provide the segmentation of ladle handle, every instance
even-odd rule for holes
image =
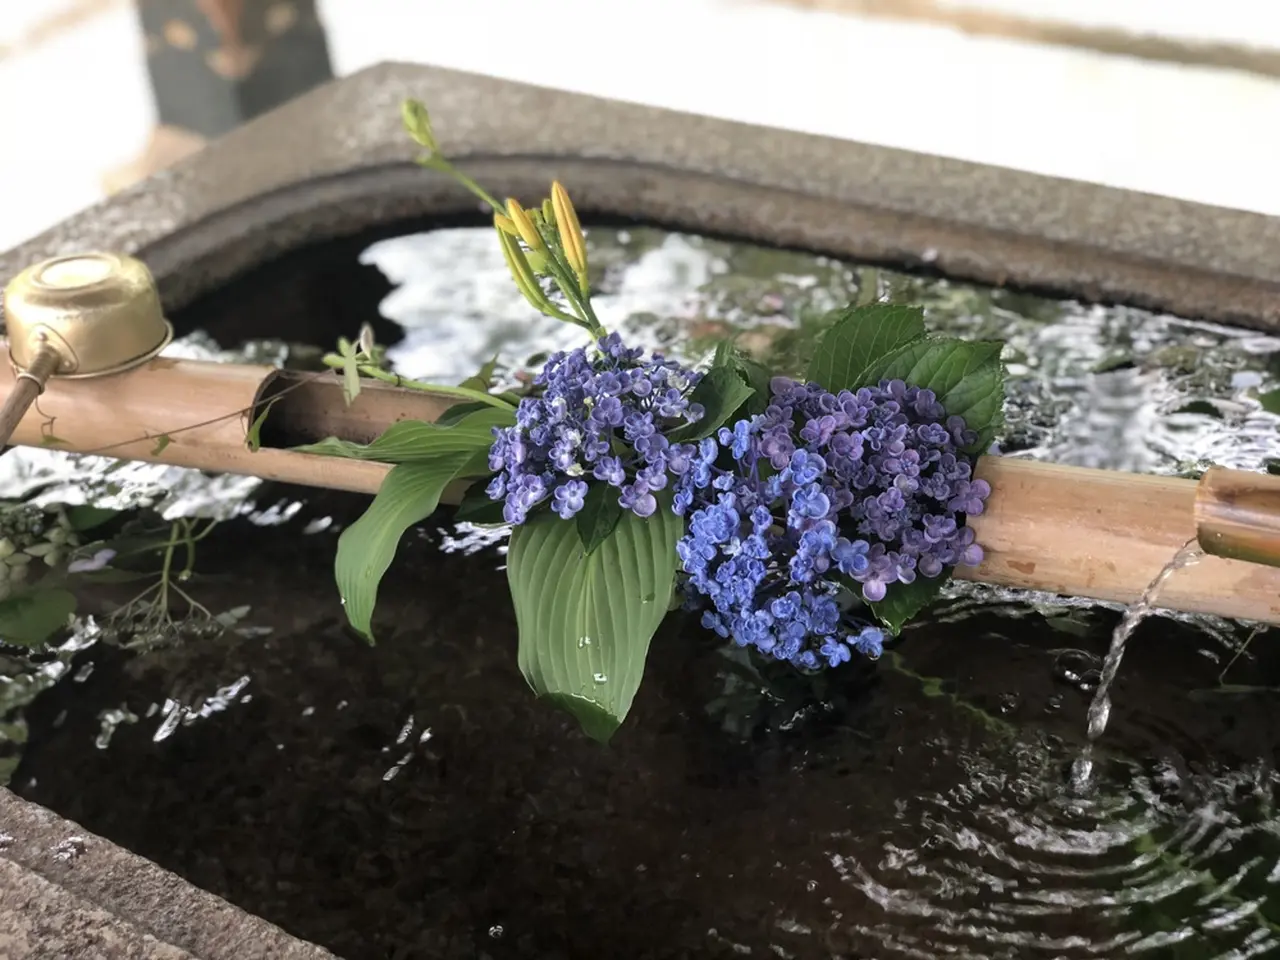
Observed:
[[[46,382],[60,364],[60,354],[51,346],[46,344],[38,348],[29,365],[17,373],[15,385],[0,412],[0,446],[6,445],[30,406],[43,392]]]

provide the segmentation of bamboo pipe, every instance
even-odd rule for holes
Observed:
[[[329,436],[365,443],[400,419],[433,420],[453,403],[445,397],[373,383],[363,385],[360,396],[348,408],[337,375],[286,372],[265,366],[214,363],[161,357],[109,380],[55,380],[18,425],[13,443],[151,462],[368,494],[375,494],[390,467],[383,464],[315,456],[283,449]],[[979,568],[958,568],[957,575],[968,580],[1121,603],[1132,603],[1181,546],[1197,535],[1197,481],[1073,467],[997,457],[981,457],[975,472],[993,487],[985,513],[969,520],[987,556]],[[1210,556],[1193,568],[1173,575],[1159,597],[1164,609],[1280,624],[1280,568]],[[253,418],[274,397],[274,405],[264,424],[259,451],[248,450],[246,435]],[[15,388],[14,371],[0,367],[0,393],[7,397]],[[454,488],[444,499],[456,503],[461,488]],[[1226,471],[1238,479],[1257,475]]]

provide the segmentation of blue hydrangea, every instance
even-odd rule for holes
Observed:
[[[981,563],[982,551],[962,516],[980,513],[991,490],[984,481],[972,479],[970,462],[961,451],[977,438],[960,417],[948,417],[934,394],[893,379],[869,388],[833,394],[818,386],[775,377],[766,413],[722,429],[700,443],[675,482],[675,512],[688,516],[688,532],[677,546],[690,593],[704,604],[703,624],[725,637],[807,670],[840,666],[855,652],[873,658],[881,654],[884,633],[844,608],[854,591],[868,603],[883,600],[890,585],[939,576],[949,565]]]
[[[552,355],[534,382],[536,393],[520,401],[514,428],[495,428],[488,464],[496,474],[486,490],[493,500],[503,500],[505,521],[520,525],[534,507],[550,498],[553,511],[566,520],[582,509],[590,478],[618,489],[618,504],[644,518],[657,510],[656,494],[689,469],[696,452],[693,446],[669,442],[668,436],[675,428],[698,421],[705,411],[688,397],[703,375],[655,353],[646,360],[641,350],[627,348],[615,333],[592,346]]]

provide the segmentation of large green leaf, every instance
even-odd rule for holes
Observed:
[[[730,419],[755,392],[735,367],[713,366],[693,390],[690,396],[690,403],[700,403],[705,409],[705,416],[700,420],[677,429],[668,434],[672,443],[693,442],[710,436]]]
[[[871,384],[883,379],[900,379],[909,384],[934,391],[948,415],[964,417],[968,427],[978,433],[978,440],[965,451],[974,455],[986,452],[1003,420],[1003,370],[1000,360],[1002,343],[995,341],[967,341],[951,338],[929,338],[909,343],[872,364],[859,378],[863,384]]]
[[[861,305],[840,310],[818,343],[807,373],[807,378],[834,393],[870,385],[861,375],[876,362],[904,346],[925,336],[924,313],[920,307],[885,304]]]
[[[490,407],[467,414],[455,423],[445,424],[412,420],[398,421],[372,442],[366,445],[330,437],[316,443],[292,448],[303,453],[391,463],[409,463],[433,460],[440,457],[460,453],[472,455],[465,475],[488,472],[482,466],[487,459],[487,452],[493,442],[493,427],[509,427],[515,423],[514,412]]]
[[[547,513],[513,529],[508,556],[508,576],[519,629],[519,667],[534,691],[574,714],[588,736],[605,743],[626,717],[641,681],[650,640],[667,612],[676,574],[676,544],[683,531],[683,522],[662,502],[656,514],[645,520],[625,511],[610,535],[587,556],[576,525]]]
[[[37,646],[46,642],[61,630],[66,628],[77,605],[74,595],[63,589],[38,587],[10,597],[0,603],[0,640],[23,646]]]
[[[437,508],[442,491],[466,464],[470,454],[456,453],[428,461],[398,464],[389,472],[369,509],[339,537],[335,565],[335,576],[347,617],[353,628],[371,643],[374,639],[371,624],[379,583],[394,557],[403,534],[408,528],[430,516]]]

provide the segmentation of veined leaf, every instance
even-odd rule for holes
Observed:
[[[935,579],[919,576],[910,584],[896,583],[889,585],[884,600],[869,605],[876,617],[895,635],[899,634],[903,625],[935,601],[949,578],[949,571],[945,571]]]
[[[495,501],[489,497],[483,483],[477,483],[468,487],[460,503],[454,513],[454,520],[479,525],[502,525],[506,522],[503,512],[504,502],[499,500]]]
[[[839,312],[820,340],[806,377],[833,393],[846,389],[852,390],[873,384],[875,380],[868,381],[861,375],[878,361],[904,346],[925,336],[923,308],[888,304],[870,304],[846,308]]]
[[[405,530],[434,513],[444,489],[469,459],[469,453],[460,452],[426,461],[400,463],[389,472],[368,510],[339,536],[335,566],[335,576],[347,617],[353,628],[372,644],[374,639],[371,624],[379,583],[393,559]]]
[[[705,409],[704,417],[695,423],[686,425],[671,432],[668,439],[673,443],[695,442],[711,435],[721,426],[730,420],[754,392],[735,368],[724,366],[713,366],[693,390],[689,401],[702,404]]]
[[[932,390],[948,414],[964,418],[968,427],[978,433],[978,440],[964,452],[980,455],[989,448],[1003,419],[1003,370],[1000,359],[1003,344],[995,341],[968,341],[952,338],[928,338],[906,344],[891,354],[874,362],[859,378],[862,384],[873,384],[882,379],[900,379],[909,384]]]
[[[456,422],[444,425],[425,421],[408,420],[396,422],[370,444],[360,444],[332,438],[294,448],[304,453],[392,463],[409,463],[433,460],[440,457],[460,453],[474,455],[471,464],[459,475],[475,475],[487,472],[487,453],[493,442],[493,429],[515,424],[514,412],[491,407],[486,407],[468,414]]]
[[[684,529],[682,521],[661,500],[657,513],[645,520],[626,510],[610,535],[588,556],[575,525],[547,512],[514,529],[508,555],[508,576],[519,629],[518,665],[534,692],[574,714],[588,736],[605,743],[627,715],[641,681],[650,640],[666,614],[673,589],[677,562],[675,546]]]
[[[575,518],[579,535],[587,555],[593,553],[598,547],[615,529],[624,511],[619,504],[619,490],[603,482],[596,482],[589,485],[583,508]]]

